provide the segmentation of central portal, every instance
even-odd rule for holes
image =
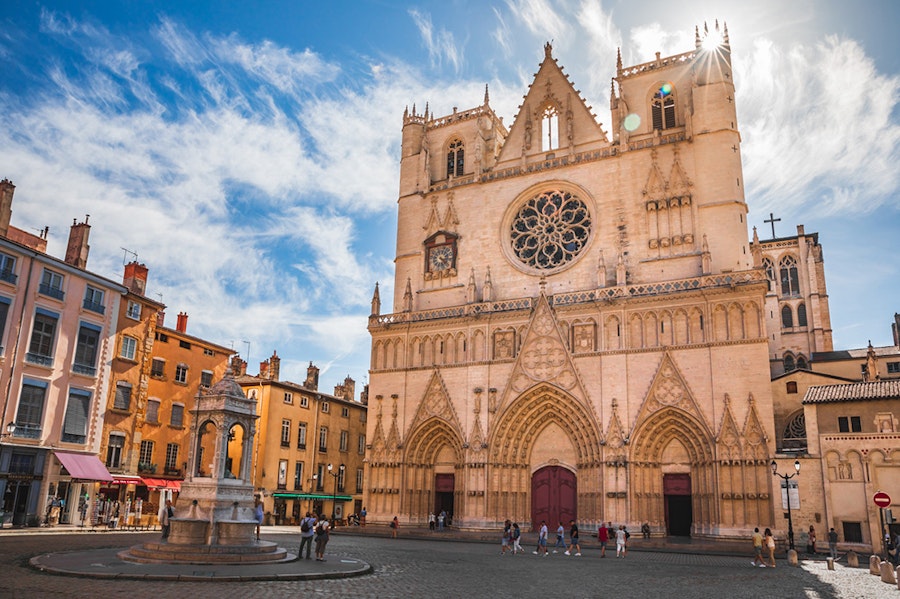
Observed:
[[[665,501],[666,521],[668,534],[674,536],[691,536],[692,518],[691,479],[689,473],[670,473],[664,475],[663,484]]]
[[[571,520],[577,520],[577,481],[576,476],[572,471],[560,466],[546,466],[536,471],[532,477],[532,504],[531,508],[532,530],[539,530],[541,521],[546,521],[548,526],[552,530],[556,528],[558,522],[566,524]]]

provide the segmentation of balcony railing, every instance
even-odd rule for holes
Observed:
[[[73,363],[72,368],[72,372],[76,374],[84,375],[93,377],[96,376],[96,367],[88,365],[83,364]]]
[[[48,356],[31,352],[27,352],[25,358],[26,362],[37,365],[42,366],[52,367],[53,363],[53,356]]]
[[[95,302],[85,299],[83,302],[83,309],[91,311],[103,315],[105,311],[105,306],[101,303]]]
[[[16,427],[12,435],[17,438],[30,439],[39,439],[41,435],[42,430],[40,426],[24,425],[16,423]]]
[[[2,270],[0,273],[0,280],[13,284],[17,284],[17,275],[10,270]]]
[[[50,286],[50,285],[42,282],[39,286],[39,293],[59,300],[63,300],[65,296],[65,292],[59,288]]]
[[[86,440],[86,435],[80,435],[68,433],[63,433],[61,437],[62,441],[67,443],[84,444]]]

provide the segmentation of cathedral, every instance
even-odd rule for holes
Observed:
[[[649,526],[654,534],[744,538],[755,526],[774,526],[781,499],[770,469],[776,437],[771,376],[782,373],[786,358],[808,360],[812,351],[831,350],[825,283],[802,315],[819,334],[793,338],[781,334],[779,304],[770,289],[782,266],[763,253],[783,250],[750,239],[728,32],[717,27],[697,36],[692,50],[628,67],[619,56],[611,86],[609,126],[605,129],[546,43],[542,62],[509,128],[493,110],[487,88],[482,105],[443,116],[406,110],[403,117],[394,292],[385,311],[376,285],[368,327],[372,338],[364,502],[371,521],[423,524],[431,512],[444,510],[461,529],[493,529],[509,518],[531,528],[573,519],[590,530],[602,521]],[[821,254],[803,252],[807,270],[787,264],[788,285],[821,275]]]

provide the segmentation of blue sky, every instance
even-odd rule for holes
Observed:
[[[728,23],[733,55],[750,223],[767,239],[772,229],[761,221],[774,211],[779,237],[794,234],[799,223],[823,243],[836,349],[891,344],[890,325],[900,286],[897,245],[900,229],[900,43],[894,29],[900,21],[900,4],[889,1],[838,2],[806,1],[703,2],[623,1],[512,0],[500,1],[208,2],[120,1],[43,2],[8,0],[0,4],[0,172],[17,185],[12,224],[30,231],[50,225],[49,253],[62,256],[71,219],[92,215],[90,270],[119,281],[127,248],[151,269],[147,295],[167,303],[170,327],[179,311],[190,313],[188,332],[239,350],[251,368],[276,350],[282,358],[282,379],[302,381],[310,359],[322,369],[322,388],[327,391],[347,375],[366,383],[370,342],[366,325],[373,285],[379,280],[383,298],[391,298],[401,117],[406,106],[430,107],[437,116],[479,105],[489,83],[492,105],[509,126],[550,39],[558,59],[609,131],[608,93],[618,47],[627,65],[693,49],[694,26],[719,19]]]

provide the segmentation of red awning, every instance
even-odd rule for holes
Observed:
[[[83,454],[58,451],[53,452],[61,464],[74,480],[110,482],[114,479],[96,455],[90,454]]]
[[[180,480],[163,479],[142,477],[144,484],[148,487],[155,490],[170,489],[177,492],[180,491]]]

